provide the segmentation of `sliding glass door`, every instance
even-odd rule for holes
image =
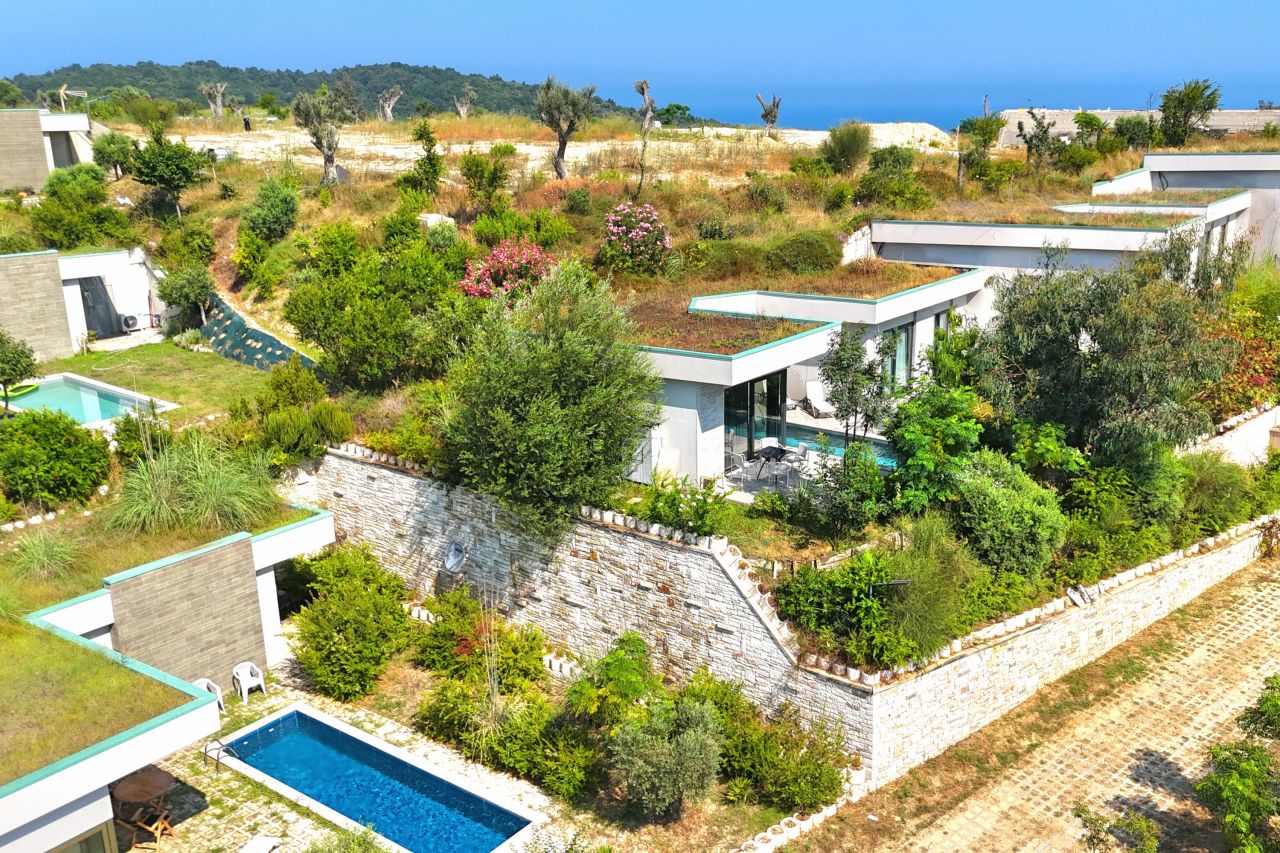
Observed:
[[[728,388],[725,392],[725,454],[741,454],[747,459],[754,458],[762,447],[772,444],[783,444],[785,432],[785,402],[786,370]]]

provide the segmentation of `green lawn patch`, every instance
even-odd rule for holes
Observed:
[[[46,362],[39,366],[42,374],[70,372],[181,405],[167,417],[176,424],[190,423],[211,414],[224,413],[241,397],[252,398],[265,387],[267,373],[235,362],[213,353],[188,351],[169,342],[145,345],[118,352],[94,352]]]
[[[112,661],[106,656],[22,622],[0,626],[0,681],[5,687],[0,693],[0,784],[5,784],[183,704],[189,698],[174,689]]]

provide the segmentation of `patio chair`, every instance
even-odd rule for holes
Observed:
[[[241,697],[243,702],[247,704],[249,692],[256,687],[261,689],[265,696],[268,693],[263,670],[251,661],[246,661],[238,664],[233,668],[232,675],[233,684]]]
[[[210,679],[206,677],[196,679],[192,682],[193,686],[213,694],[216,698],[217,704],[220,712],[225,712],[225,703],[222,688]]]
[[[820,380],[809,380],[805,386],[809,413],[815,417],[835,417],[836,411],[826,398],[824,386]]]
[[[732,452],[726,452],[725,457],[725,478],[732,484],[736,478],[739,489],[745,485],[747,460],[744,453]]]
[[[176,833],[169,819],[169,812],[164,810],[157,811],[151,810],[146,807],[139,807],[129,818],[114,817],[115,823],[125,831],[129,833],[131,848],[141,846],[138,841],[138,835],[144,833],[150,835],[153,839],[150,843],[153,849],[159,849],[161,840],[165,834],[176,838]]]

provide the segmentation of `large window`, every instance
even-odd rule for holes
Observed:
[[[725,421],[725,454],[739,454],[748,459],[753,458],[766,444],[784,444],[785,418],[785,387],[786,370],[725,389],[724,401]]]
[[[107,823],[93,830],[67,845],[56,849],[55,853],[105,853],[109,850],[114,853],[117,847],[112,825]]]
[[[891,379],[894,385],[900,387],[906,384],[911,377],[912,369],[911,360],[913,323],[908,323],[882,333],[882,337],[889,336],[894,336],[894,349],[884,363],[885,372]]]

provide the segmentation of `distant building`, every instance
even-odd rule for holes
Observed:
[[[1205,130],[1212,135],[1223,135],[1240,132],[1260,132],[1269,121],[1280,127],[1280,110],[1256,110],[1216,110],[1205,124]],[[1076,132],[1074,116],[1084,109],[1036,109],[1036,113],[1053,123],[1052,131],[1055,137],[1067,140],[1074,139]],[[1000,114],[1007,122],[998,139],[998,145],[1021,148],[1023,144],[1017,135],[1017,125],[1020,120],[1029,128],[1032,123],[1028,109],[1002,110]],[[1109,126],[1113,126],[1116,119],[1134,115],[1159,117],[1159,110],[1131,109],[1102,109],[1098,110],[1083,110],[1096,114]]]
[[[39,191],[52,170],[82,162],[92,162],[89,117],[80,113],[54,113],[44,109],[0,109],[0,191],[17,190]]]

